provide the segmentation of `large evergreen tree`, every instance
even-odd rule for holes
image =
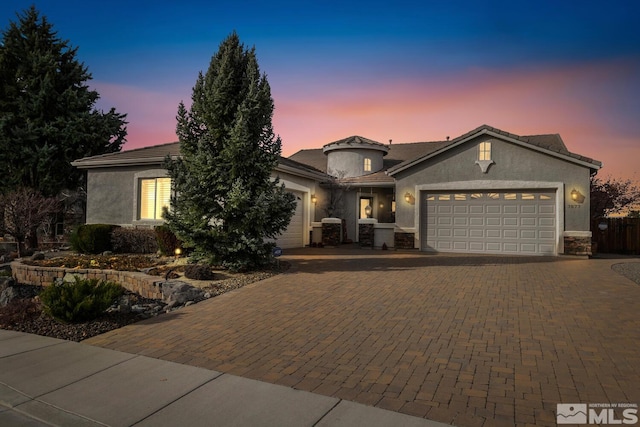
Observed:
[[[76,189],[81,182],[82,173],[71,166],[69,162],[82,157],[119,151],[125,140],[126,132],[125,115],[119,114],[113,109],[105,113],[94,108],[99,95],[88,87],[87,82],[92,77],[84,65],[76,59],[77,48],[70,47],[69,42],[58,37],[51,24],[33,6],[21,14],[17,23],[11,21],[7,30],[3,31],[0,46],[0,168],[3,172],[2,193],[20,187],[33,188],[48,196],[55,195],[64,189]]]
[[[265,243],[265,238],[274,238],[287,227],[295,208],[295,198],[277,181],[270,180],[272,169],[277,165],[281,151],[281,140],[273,134],[272,119],[274,106],[266,76],[260,74],[254,48],[247,51],[235,32],[222,42],[217,53],[213,56],[206,74],[199,74],[192,93],[192,105],[188,111],[182,102],[179,106],[177,132],[180,143],[181,158],[176,161],[168,161],[167,166],[175,189],[170,211],[164,211],[167,223],[185,243],[195,249],[195,255],[236,270],[257,269],[269,262],[273,243]]]

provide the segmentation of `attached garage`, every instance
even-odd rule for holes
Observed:
[[[436,192],[423,192],[421,198],[421,247],[423,251],[474,253],[538,255],[555,255],[557,242],[557,211],[555,190],[508,190],[510,191]]]
[[[277,247],[286,248],[295,248],[304,247],[304,223],[305,225],[304,216],[304,204],[303,202],[304,198],[302,192],[289,190],[296,198],[296,209],[287,228],[284,233],[279,236],[276,240]]]

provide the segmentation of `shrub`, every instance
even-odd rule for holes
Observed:
[[[158,245],[156,237],[156,232],[151,228],[141,229],[120,227],[113,230],[111,234],[111,242],[114,253],[136,253],[141,254],[154,253],[158,251]]]
[[[214,275],[212,271],[210,266],[206,265],[198,264],[187,264],[185,268],[184,274],[186,278],[197,280],[210,280],[214,279]]]
[[[162,254],[166,256],[173,256],[175,248],[182,248],[182,243],[173,232],[172,232],[168,226],[164,225],[160,225],[155,227],[156,238],[158,247]]]
[[[65,322],[80,322],[97,318],[109,308],[117,298],[124,293],[124,289],[118,284],[111,282],[99,281],[95,279],[83,279],[76,275],[74,282],[55,283],[45,288],[40,295],[44,311],[58,320]]]
[[[81,225],[71,234],[70,242],[73,250],[82,253],[96,254],[112,250],[111,239],[111,233],[120,226],[105,224],[84,224],[86,225]]]

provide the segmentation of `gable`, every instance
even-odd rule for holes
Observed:
[[[416,158],[405,161],[391,168],[387,171],[389,175],[393,176],[400,172],[404,171],[431,159],[444,155],[450,151],[469,143],[484,137],[487,140],[503,141],[525,149],[524,154],[527,150],[533,151],[552,158],[560,159],[566,162],[572,163],[593,170],[597,170],[601,167],[601,163],[595,160],[569,152],[558,134],[550,135],[520,136],[502,131],[498,129],[484,125],[476,129],[455,139],[433,151]]]

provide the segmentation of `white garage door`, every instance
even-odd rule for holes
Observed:
[[[277,238],[276,241],[277,246],[284,248],[298,248],[304,246],[304,214],[303,193],[296,191],[288,191],[296,197],[296,209],[287,228],[284,233]]]
[[[554,191],[524,191],[494,192],[431,192],[422,194],[422,250],[444,252],[552,255],[556,254],[556,211]]]

